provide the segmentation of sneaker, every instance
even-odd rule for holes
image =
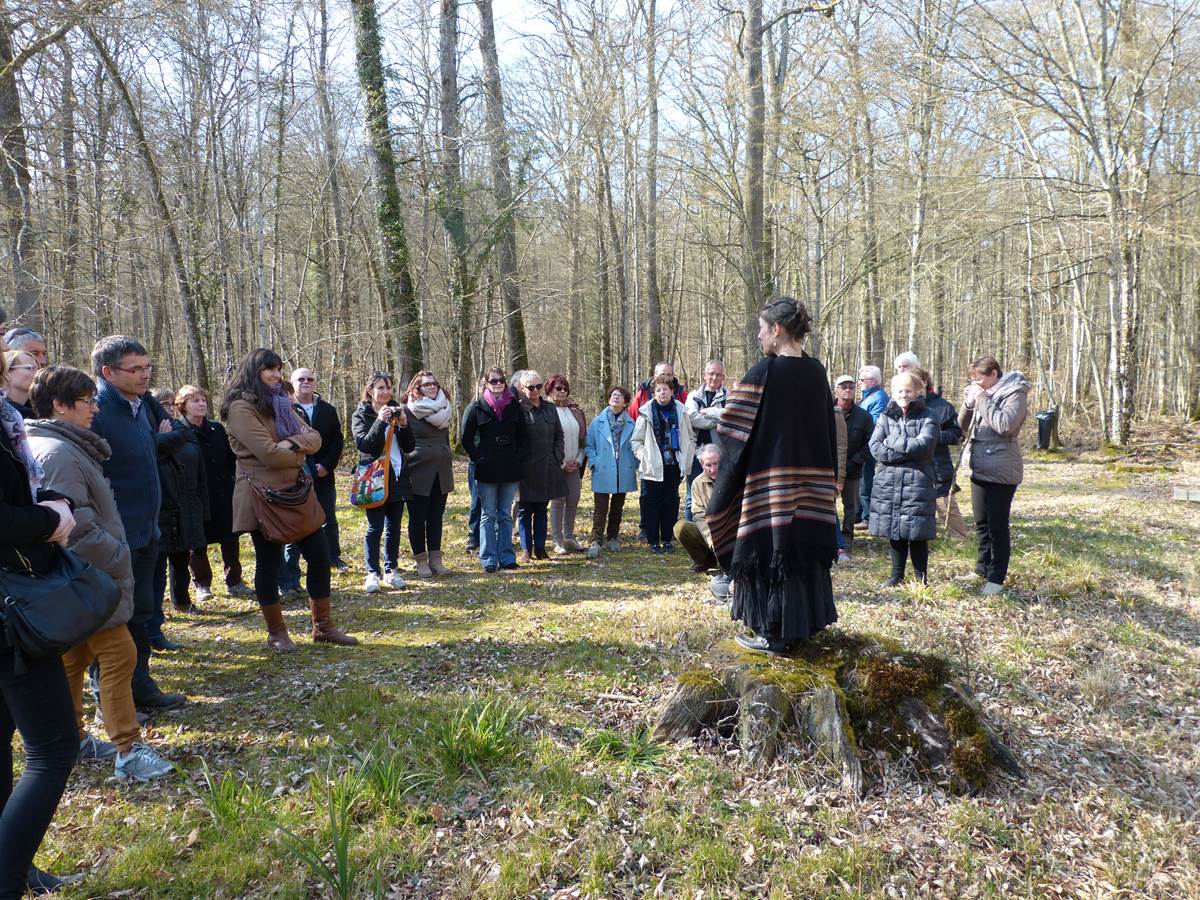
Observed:
[[[596,559],[600,556],[602,548],[600,542],[593,542],[586,552],[586,558],[591,559]]]
[[[115,757],[118,753],[118,749],[115,744],[97,738],[88,733],[80,742],[77,760],[81,761],[94,759],[105,760]]]
[[[484,567],[484,572],[487,574],[495,574],[498,570],[498,565],[490,564]]]
[[[213,597],[210,588],[192,584],[192,590],[197,601],[208,601]]]
[[[147,713],[140,709],[136,711],[136,720],[139,728],[144,727],[150,722],[151,716]],[[104,727],[104,718],[102,708],[97,706],[93,719],[93,723],[98,727]]]
[[[226,592],[229,597],[243,598],[254,598],[254,594],[253,590],[243,583],[239,583],[226,588]]]
[[[385,574],[385,579],[384,579],[389,586],[396,589],[401,589],[407,585],[401,576],[398,571],[392,571]]]
[[[568,552],[582,552],[584,548],[575,539],[571,538],[564,541],[563,545]]]
[[[837,556],[837,563],[845,563],[849,562],[851,558],[847,552],[843,549],[839,549]]]
[[[378,576],[373,573],[368,573],[364,581],[364,591],[369,594],[380,592],[380,580]]]
[[[667,541],[662,545],[664,553],[673,553],[675,548],[672,541]]]
[[[151,636],[150,641],[152,649],[159,652],[170,652],[182,649],[184,645],[173,641],[163,634]]]
[[[162,757],[157,751],[145,744],[135,743],[128,754],[117,754],[114,773],[121,778],[130,778],[139,782],[144,782],[164,777],[175,771],[174,764]]]
[[[980,592],[982,596],[997,596],[1004,593],[1005,589],[1004,585],[988,581],[983,586]]]
[[[663,552],[662,546],[659,544],[651,544],[649,549],[651,553],[656,554],[662,554]]]
[[[43,896],[61,891],[64,887],[81,882],[85,876],[82,872],[69,875],[61,876],[39,870],[36,866],[30,865],[27,871],[26,880],[26,886],[29,893],[36,896]]]
[[[620,542],[616,539],[610,539],[607,543],[607,549],[611,552],[619,552],[621,548],[620,547]]]
[[[558,556],[562,556],[567,554],[568,550],[565,545],[559,543],[555,543],[553,547],[553,553]]]

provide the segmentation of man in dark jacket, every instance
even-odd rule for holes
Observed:
[[[159,545],[159,518],[161,495],[157,462],[158,452],[181,447],[187,436],[173,430],[166,412],[147,390],[153,369],[143,345],[134,339],[120,334],[101,338],[92,349],[92,363],[98,386],[98,409],[91,428],[108,442],[113,454],[102,466],[114,493],[131,552],[134,581],[134,609],[128,627],[137,649],[137,661],[131,681],[136,706],[147,709],[171,709],[187,701],[183,694],[162,692],[149,672],[151,645],[147,624],[155,609],[154,577]]]
[[[336,516],[336,493],[335,474],[344,448],[344,436],[337,409],[315,392],[316,381],[314,370],[307,368],[298,368],[292,372],[290,380],[294,390],[294,407],[303,420],[321,434],[322,445],[318,453],[306,457],[306,469],[313,478],[315,494],[325,514],[323,530],[327,540],[332,565],[338,572],[345,572],[350,568],[341,555],[339,527]],[[300,590],[300,554],[294,545],[284,545],[284,564],[280,570],[280,591],[285,594]]]
[[[874,426],[873,417],[855,402],[855,378],[849,374],[837,377],[835,384],[835,411],[844,418],[847,434],[846,470],[843,477],[841,527],[847,554],[852,545],[854,528],[859,509],[860,487],[864,464],[870,456],[869,442]]]

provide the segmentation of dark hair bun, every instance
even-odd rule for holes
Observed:
[[[795,340],[800,340],[812,331],[813,321],[804,303],[789,297],[777,297],[767,304],[760,312],[760,316],[770,324],[777,324]]]

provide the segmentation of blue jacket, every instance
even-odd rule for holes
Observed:
[[[865,390],[862,395],[860,406],[871,415],[873,422],[878,422],[880,416],[888,406],[890,399],[886,391],[880,386],[875,386]]]
[[[620,420],[624,423],[621,433],[619,447],[613,443],[612,429],[614,422],[611,410],[606,408],[593,419],[588,428],[586,438],[586,450],[588,463],[591,469],[592,489],[594,493],[611,494],[632,492],[637,488],[636,475],[638,463],[631,445],[634,429],[634,423],[627,412],[621,413]]]
[[[160,450],[167,455],[174,454],[188,438],[183,432],[157,433],[158,423],[166,415],[161,406],[148,392],[144,396],[136,419],[129,401],[115,387],[102,378],[97,378],[99,409],[93,419],[92,430],[108,442],[112,451],[110,458],[102,464],[103,470],[110,483],[131,550],[139,550],[159,538],[159,519],[161,492],[157,463]]]

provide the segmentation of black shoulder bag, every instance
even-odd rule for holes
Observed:
[[[102,628],[112,615],[120,601],[120,588],[107,573],[87,563],[72,551],[65,549],[58,553],[55,566],[43,575],[0,567],[0,630],[14,654],[14,675],[26,674],[25,658],[40,659],[53,655],[61,655]]]

